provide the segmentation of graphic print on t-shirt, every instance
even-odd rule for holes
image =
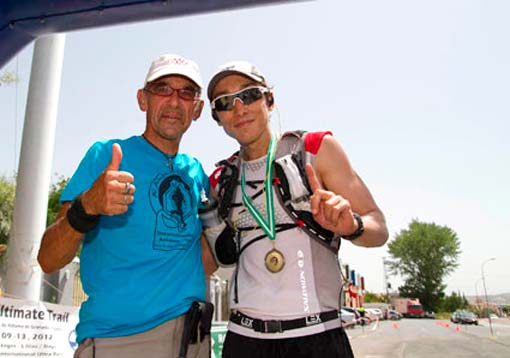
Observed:
[[[163,250],[186,249],[190,246],[195,222],[196,205],[193,194],[193,181],[188,177],[175,174],[161,173],[155,178],[151,184],[149,193],[151,206],[156,215],[156,219],[153,246],[154,250]]]

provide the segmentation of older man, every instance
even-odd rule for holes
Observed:
[[[207,250],[202,251],[201,246],[205,241],[200,239],[202,228],[197,212],[201,192],[209,192],[208,180],[198,160],[179,152],[180,140],[193,121],[200,116],[203,104],[200,98],[202,83],[198,67],[195,62],[177,55],[165,55],[153,60],[142,88],[137,91],[139,109],[147,114],[144,133],[124,139],[114,139],[95,143],[88,151],[61,196],[62,208],[55,223],[47,229],[42,240],[38,258],[45,273],[58,270],[72,260],[81,245],[81,280],[89,298],[82,304],[77,331],[78,348],[74,357],[179,357],[187,348],[186,334],[190,324],[190,315],[197,316],[190,309],[202,308],[206,290],[204,272],[213,270],[215,265]],[[190,356],[209,357],[209,339],[201,340],[199,336],[189,349]]]

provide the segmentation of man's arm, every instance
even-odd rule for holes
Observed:
[[[112,159],[101,175],[96,180],[91,187],[80,195],[82,207],[86,215],[117,215],[128,211],[128,205],[134,201],[135,186],[133,184],[134,178],[132,174],[118,170],[122,159],[122,152],[119,144],[112,144]],[[72,227],[67,218],[67,213],[72,203],[66,202],[59,211],[55,223],[46,229],[42,239],[38,255],[38,260],[44,272],[48,273],[56,271],[72,261],[85,234]]]
[[[42,239],[38,255],[38,260],[41,267],[44,272],[49,273],[53,272],[67,265],[75,256],[78,250],[84,234],[77,231],[72,228],[66,218],[66,213],[70,206],[70,202],[66,202],[61,208],[54,223],[46,229]]]
[[[376,204],[370,192],[359,176],[354,171],[343,149],[334,137],[328,135],[323,138],[322,143],[316,157],[315,166],[316,179],[323,189],[317,187],[312,198],[312,212],[316,211],[314,217],[322,226],[343,236],[349,235],[355,232],[359,226],[353,216],[353,211],[361,216],[364,227],[364,234],[353,241],[356,245],[369,247],[382,246],[389,238],[384,216]],[[309,178],[314,174],[309,167],[307,171]],[[309,184],[312,184],[312,177]]]
[[[202,254],[202,260],[204,268],[205,274],[208,276],[212,274],[217,270],[218,266],[214,257],[207,241],[203,233],[202,233],[200,238],[201,242]]]

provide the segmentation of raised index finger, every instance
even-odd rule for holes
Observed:
[[[305,167],[309,184],[312,191],[314,194],[317,190],[321,189],[321,184],[318,179],[317,176],[313,167],[310,163],[307,163]]]

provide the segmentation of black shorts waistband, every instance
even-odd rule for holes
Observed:
[[[229,320],[246,328],[252,329],[257,332],[266,333],[275,333],[305,327],[312,326],[336,319],[339,319],[338,311],[334,310],[331,311],[323,312],[301,318],[289,320],[264,320],[256,319],[238,312],[232,312]]]

